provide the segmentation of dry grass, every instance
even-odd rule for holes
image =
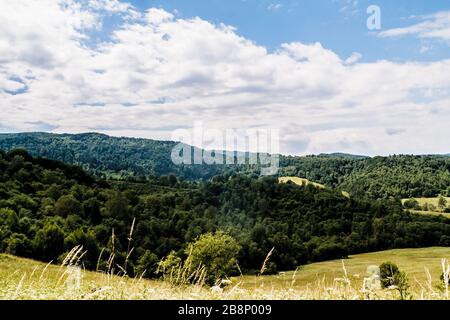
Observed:
[[[260,300],[270,299],[281,300],[301,300],[306,299],[329,300],[350,300],[370,298],[375,299],[399,299],[397,290],[384,290],[376,292],[367,292],[362,289],[363,279],[366,267],[371,264],[378,264],[387,260],[397,263],[399,267],[408,273],[411,285],[411,299],[448,299],[448,287],[439,286],[439,277],[444,271],[448,280],[450,267],[447,260],[439,258],[450,255],[450,249],[446,248],[419,249],[395,250],[356,256],[344,261],[334,261],[314,264],[277,276],[241,276],[226,282],[228,286],[224,289],[218,287],[208,288],[199,280],[196,285],[176,284],[168,278],[164,281],[155,281],[138,278],[130,278],[125,275],[119,276],[106,272],[90,272],[77,267],[82,250],[77,250],[71,253],[63,266],[48,265],[30,260],[0,254],[0,299],[73,299],[156,300],[184,299],[189,300],[218,300],[241,299]],[[180,276],[183,271],[182,267],[176,274]]]
[[[438,207],[439,197],[434,197],[432,198],[415,198],[421,206],[425,204],[426,203],[434,205],[436,207]],[[444,197],[447,201],[447,203],[450,203],[450,197]]]
[[[425,210],[408,210],[410,211],[417,214],[428,215],[442,215],[450,218],[450,213],[446,213],[440,210],[438,205],[439,203],[439,197],[434,197],[430,198],[414,198],[419,204],[422,207],[427,204],[427,205],[431,205],[435,207],[435,211]],[[450,204],[450,197],[443,197],[447,200],[447,204]],[[410,199],[402,199],[402,203],[403,203]]]
[[[310,184],[314,186],[315,187],[323,189],[327,187],[325,185],[310,181],[310,180],[302,178],[296,177],[280,177],[278,181],[280,182],[278,183],[286,183],[289,181],[290,181],[298,185],[308,185]]]
[[[450,213],[441,212],[437,211],[432,211],[414,210],[408,210],[411,212],[417,214],[433,216],[444,216],[450,218]]]
[[[308,185],[312,185],[317,188],[321,189],[325,189],[327,187],[324,185],[319,183],[313,182],[307,179],[296,177],[281,177],[278,179],[279,183],[283,183],[292,182],[300,186]],[[348,192],[344,191],[342,191],[342,195],[347,198],[350,198],[350,194]]]

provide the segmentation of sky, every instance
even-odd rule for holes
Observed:
[[[130,1],[108,0],[0,0],[0,132],[19,132],[42,131],[60,133],[98,132],[116,136],[128,136],[172,140],[176,130],[190,128],[201,120],[203,127],[219,129],[275,128],[280,131],[280,153],[299,155],[338,152],[370,155],[450,153],[450,3],[445,0],[300,0],[292,1],[250,0]],[[375,29],[370,21],[380,21]],[[375,5],[379,11],[367,10]]]

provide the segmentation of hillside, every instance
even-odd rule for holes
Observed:
[[[95,176],[109,178],[143,178],[151,176],[171,175],[190,180],[207,180],[216,175],[239,172],[253,175],[259,173],[258,168],[246,166],[198,165],[188,165],[178,166],[172,163],[170,155],[175,142],[130,138],[119,138],[93,133],[73,135],[67,134],[60,135],[45,133],[23,133],[21,134],[0,134],[0,149],[7,150],[22,148],[34,155],[81,166]],[[373,158],[337,153],[303,157],[281,156],[279,176],[290,176],[302,178],[345,191],[353,195],[364,196],[375,199],[392,197],[401,198],[436,196],[440,194],[447,195],[450,191],[450,156],[412,156],[404,155]]]
[[[17,148],[25,149],[35,156],[43,157],[81,166],[95,176],[106,178],[142,178],[150,176],[173,175],[183,179],[206,181],[216,175],[239,172],[252,175],[260,173],[257,167],[239,166],[184,165],[178,166],[173,164],[170,157],[174,142],[131,138],[119,138],[93,133],[73,135],[67,134],[60,135],[45,133],[24,133],[20,134],[0,134],[0,148],[7,151]],[[404,155],[372,158],[338,153],[326,155],[298,157],[294,156],[281,156],[279,176],[289,176],[302,178],[319,183],[331,188],[337,188],[352,195],[363,196],[376,199],[394,197],[398,198],[427,197],[450,194],[450,156],[412,156]]]
[[[444,196],[450,194],[450,157],[442,156],[393,156],[389,157],[378,157],[367,159],[357,163],[354,169],[338,187],[358,196],[366,195],[371,198],[386,198],[392,196],[401,198],[422,197],[432,197],[441,194]]]
[[[307,185],[311,185],[317,188],[323,189],[325,186],[321,184],[310,181],[307,179],[300,178],[296,177],[280,177],[279,180],[280,183],[287,183],[291,182],[298,185],[302,186]]]
[[[344,257],[349,254],[394,248],[450,245],[450,219],[407,214],[399,201],[370,201],[346,198],[338,191],[291,184],[280,184],[276,178],[252,178],[244,175],[218,176],[211,181],[199,184],[178,181],[175,177],[155,179],[144,183],[94,180],[78,168],[39,158],[34,158],[22,151],[8,153],[0,153],[0,251],[44,261],[57,261],[76,245],[83,245],[86,251],[85,265],[88,269],[96,267],[101,250],[106,264],[108,255],[113,253],[118,263],[123,263],[129,254],[130,228],[133,228],[133,254],[128,258],[127,273],[132,274],[145,267],[150,270],[148,276],[154,276],[155,261],[164,257],[174,251],[180,258],[184,258],[186,246],[200,235],[225,229],[239,244],[239,263],[243,271],[250,273],[258,269],[269,251],[275,247],[270,263],[270,271],[293,269],[300,264]]]
[[[0,134],[0,149],[6,150],[19,149],[27,150],[31,155],[57,160],[62,162],[81,166],[86,170],[97,176],[117,178],[144,177],[153,175],[157,176],[174,174],[179,177],[194,180],[206,180],[215,175],[221,173],[223,169],[215,166],[176,166],[171,159],[171,151],[176,143],[169,141],[157,141],[148,139],[126,138],[118,138],[96,133],[90,133],[73,135],[65,134],[60,135],[45,133],[26,133],[24,134]]]
[[[371,265],[379,265],[387,261],[394,263],[402,270],[408,274],[411,286],[416,290],[428,285],[428,278],[425,269],[430,272],[433,287],[440,283],[440,276],[443,272],[441,259],[446,259],[450,262],[450,248],[446,247],[430,247],[432,248],[408,249],[399,249],[352,255],[347,259],[343,260],[335,260],[315,263],[302,266],[296,272],[292,271],[282,273],[277,275],[265,276],[258,280],[258,286],[277,289],[288,288],[303,289],[307,286],[316,286],[321,283],[326,286],[332,287],[336,278],[342,278],[344,272],[343,263],[355,289],[360,289],[362,280],[366,275],[367,267]],[[254,277],[246,276],[241,280],[243,288],[250,288],[254,287],[255,281]],[[294,284],[291,283],[295,280]]]
[[[437,196],[441,194],[445,196],[450,193],[450,157],[435,155],[426,156],[398,155],[386,157],[363,158],[359,157],[323,156],[293,157],[282,157],[280,161],[281,167],[280,176],[294,176],[303,178],[348,192],[359,197],[367,197],[373,199],[395,197],[395,198],[428,197]]]
[[[60,299],[81,300],[184,299],[217,299],[221,300],[280,299],[284,300],[315,299],[364,299],[364,294],[361,290],[367,267],[371,265],[378,265],[388,260],[397,264],[399,268],[407,273],[411,287],[409,291],[412,299],[445,299],[444,293],[439,289],[442,271],[441,258],[450,258],[450,248],[425,248],[423,249],[408,249],[384,251],[366,254],[354,255],[343,261],[339,260],[316,263],[304,266],[295,272],[285,272],[271,276],[247,276],[232,278],[232,285],[222,290],[212,290],[206,287],[192,286],[175,287],[167,281],[157,281],[113,275],[103,272],[92,272],[80,269],[73,265],[57,266],[8,255],[0,254],[0,299],[31,299],[36,300]],[[378,299],[399,299],[398,293],[391,290],[384,290],[377,293]],[[346,269],[347,277],[344,272],[343,263]],[[425,270],[429,270],[429,280]]]

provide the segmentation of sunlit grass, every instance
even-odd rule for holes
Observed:
[[[366,274],[367,267],[371,265],[379,265],[387,261],[397,264],[399,268],[407,273],[411,281],[411,286],[416,289],[420,287],[419,283],[423,283],[428,281],[427,274],[425,269],[428,269],[436,284],[439,284],[439,278],[442,273],[442,268],[439,261],[443,258],[450,259],[450,248],[442,247],[433,247],[431,248],[405,249],[400,249],[354,255],[344,261],[349,277],[355,280],[354,283],[358,286]],[[301,266],[295,273],[295,282],[293,287],[300,290],[305,287],[310,286],[318,282],[322,282],[326,285],[332,285],[335,279],[342,276],[342,260],[333,260]],[[294,275],[294,271],[288,271],[276,275],[263,277],[257,281],[256,285],[280,288],[292,287],[292,278]],[[242,288],[251,288],[255,286],[255,278],[250,276],[243,276]]]
[[[317,188],[322,188],[320,189],[326,188],[326,186],[322,184],[310,181],[310,180],[302,178],[296,177],[280,177],[278,181],[281,183],[286,183],[289,181],[290,181],[298,185],[312,185]]]
[[[436,215],[436,216],[440,215],[445,216],[450,218],[450,213],[443,212],[443,211],[439,209],[439,197],[433,197],[429,198],[412,198],[416,200],[421,207],[423,207],[426,205],[430,205],[434,206],[435,210],[434,211],[428,210],[408,210],[410,211],[417,214],[428,215]],[[450,197],[443,197],[447,200],[447,204],[450,204]],[[410,199],[402,199],[402,203],[403,203]]]
[[[363,290],[362,285],[367,265],[377,265],[388,260],[398,264],[399,268],[408,273],[411,286],[411,299],[448,299],[448,288],[443,287],[439,279],[445,267],[448,273],[448,262],[442,263],[441,258],[450,257],[450,248],[416,249],[394,250],[353,256],[347,260],[332,261],[312,264],[293,271],[274,276],[245,276],[233,278],[226,288],[215,287],[211,288],[203,285],[176,285],[168,281],[159,281],[113,275],[106,273],[86,271],[70,264],[65,266],[50,265],[26,259],[0,254],[0,299],[57,299],[134,300],[164,300],[177,299],[196,300],[215,299],[219,300],[238,299],[263,300],[267,299],[284,300],[319,299],[337,299],[350,300],[368,298],[368,292]],[[373,299],[398,299],[400,295],[394,290],[383,290],[376,292],[371,292],[369,296]]]

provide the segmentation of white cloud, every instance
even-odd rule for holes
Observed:
[[[339,10],[339,11],[348,15],[354,15],[358,13],[359,12],[358,5],[358,0],[334,0],[332,1],[337,3],[341,6]]]
[[[344,60],[320,44],[286,43],[273,53],[238,34],[233,27],[213,24],[200,18],[180,19],[162,9],[151,9],[144,13],[138,13],[130,6],[119,6],[116,0],[108,10],[83,2],[44,0],[37,2],[20,0],[0,3],[0,124],[19,131],[54,128],[54,132],[102,131],[109,134],[169,139],[173,128],[186,128],[200,118],[208,128],[246,128],[266,126],[282,129],[282,151],[294,153],[347,152],[377,154],[405,152],[412,153],[448,153],[450,89],[450,59],[428,63],[382,61],[362,64],[357,53]],[[114,29],[110,40],[87,46],[90,31],[100,27],[103,16],[119,13],[123,23]]]
[[[149,23],[157,25],[158,24],[172,20],[174,17],[172,14],[164,10],[155,8],[152,8],[147,11],[146,18]]]
[[[445,12],[441,12],[423,17],[420,18],[424,21],[407,27],[390,29],[379,33],[379,37],[400,37],[410,35],[415,35],[421,38],[425,38],[438,39],[447,41],[450,40],[450,11]]]
[[[128,11],[133,9],[133,8],[129,3],[125,3],[117,0],[88,0],[88,5],[92,8],[97,10],[110,12],[115,13],[119,13],[128,12]]]
[[[269,4],[267,8],[270,11],[277,11],[281,9],[282,7],[283,9],[283,4],[277,3],[271,3],[273,4]]]
[[[353,52],[350,57],[349,57],[345,60],[345,64],[349,65],[358,62],[362,57],[362,55],[361,54],[357,52]]]

